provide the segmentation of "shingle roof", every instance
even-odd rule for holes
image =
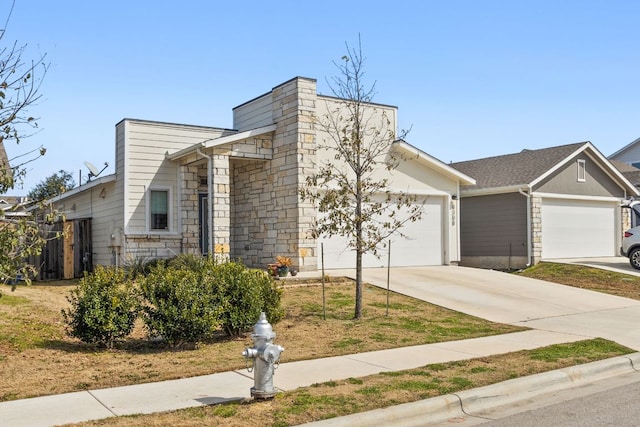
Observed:
[[[632,183],[635,187],[640,187],[640,169],[626,163],[620,161],[609,159],[610,163],[620,171],[624,177]]]
[[[586,142],[577,143],[536,150],[524,150],[518,153],[461,162],[451,164],[452,167],[471,177],[476,179],[476,186],[464,186],[465,189],[479,189],[507,187],[529,184],[538,178],[586,144]]]

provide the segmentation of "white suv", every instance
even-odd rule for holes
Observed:
[[[633,200],[626,203],[622,206],[631,209],[631,224],[633,228],[625,231],[622,243],[621,254],[624,256],[629,258],[630,265],[634,268],[640,270],[640,201]]]

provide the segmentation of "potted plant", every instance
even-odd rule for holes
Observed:
[[[276,271],[279,277],[286,277],[289,273],[289,269],[292,264],[292,261],[290,257],[281,256],[277,256],[276,259],[277,264]]]

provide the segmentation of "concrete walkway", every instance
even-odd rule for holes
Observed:
[[[525,332],[466,340],[281,364],[274,378],[275,387],[285,391],[321,382],[419,367],[428,364],[467,359],[596,337],[604,337],[640,351],[640,333],[636,324],[640,316],[640,301],[636,301],[498,272],[451,266],[420,268],[394,268],[391,273],[390,290],[489,320],[534,328]],[[50,426],[130,414],[158,412],[248,398],[253,381],[249,373],[243,370],[171,381],[73,393],[0,403],[0,424],[10,426]],[[364,281],[386,288],[387,273],[385,269],[365,269]],[[540,391],[547,382],[536,377],[524,382],[523,389]],[[503,391],[504,384],[483,390],[489,396],[510,398],[510,393]],[[601,366],[618,366],[617,362],[606,362],[591,369],[600,375],[608,369]],[[353,277],[353,270],[333,270],[328,274]],[[562,374],[572,380],[577,376],[588,376],[581,371],[577,374]],[[423,411],[420,423],[427,423]],[[393,414],[395,409],[391,408],[385,413]],[[380,413],[376,413],[377,421],[382,419]],[[548,379],[560,374],[550,373]]]

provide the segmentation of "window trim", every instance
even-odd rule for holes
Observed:
[[[586,160],[584,159],[577,159],[577,181],[580,182],[586,182]]]
[[[146,192],[146,205],[145,220],[147,233],[162,234],[172,233],[173,227],[173,204],[172,187],[168,186],[154,186],[148,188]],[[151,226],[152,223],[151,218],[151,193],[154,191],[161,191],[167,193],[167,229],[152,229]]]

